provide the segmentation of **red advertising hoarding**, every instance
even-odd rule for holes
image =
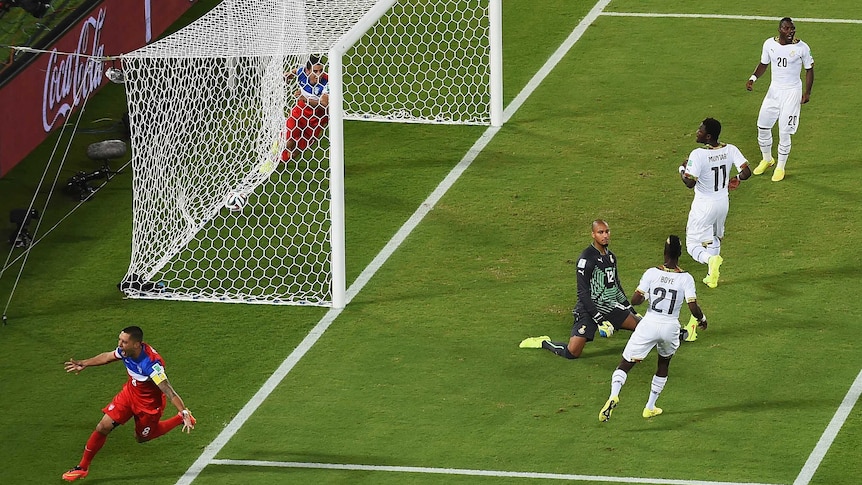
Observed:
[[[88,97],[109,82],[104,75],[105,68],[111,67],[110,62],[93,62],[90,56],[115,56],[133,51],[155,40],[194,3],[188,0],[105,0],[93,8],[80,22],[69,29],[66,34],[41,54],[22,71],[0,89],[0,178],[32,151],[54,130],[60,128]]]

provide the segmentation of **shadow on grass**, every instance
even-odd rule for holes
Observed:
[[[669,430],[677,430],[689,427],[691,425],[697,425],[706,420],[712,421],[726,413],[733,413],[742,412],[755,418],[756,414],[767,413],[773,413],[778,409],[791,409],[795,410],[801,407],[821,408],[825,403],[812,400],[795,400],[759,401],[748,400],[737,402],[731,405],[692,408],[688,407],[664,408],[661,416],[642,420],[652,425],[648,427],[637,426],[627,429],[626,432],[665,432]],[[679,419],[679,415],[684,415],[686,419]]]

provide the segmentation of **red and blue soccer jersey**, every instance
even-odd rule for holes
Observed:
[[[133,416],[151,415],[158,419],[164,410],[167,399],[157,385],[167,379],[164,367],[164,361],[157,351],[147,344],[142,342],[142,351],[136,359],[123,355],[120,348],[115,349],[114,354],[118,359],[122,360],[126,368],[129,378],[121,391],[115,396],[113,400],[103,411],[118,423],[124,423]]]
[[[328,93],[328,74],[322,74],[318,77],[318,81],[315,85],[310,83],[309,76],[305,69],[301,67],[295,71],[299,87],[302,96],[308,99],[319,99],[323,94]]]
[[[133,393],[143,399],[149,399],[160,398],[163,392],[159,389],[158,384],[167,379],[164,367],[164,361],[158,352],[149,345],[143,342],[141,342],[142,350],[136,359],[123,355],[119,347],[114,351],[115,355],[122,360],[129,375],[129,383],[133,389]]]
[[[328,75],[321,73],[316,84],[311,84],[308,73],[305,68],[301,67],[294,72],[297,78],[300,95],[286,122],[285,137],[294,140],[298,150],[304,150],[322,135],[323,130],[328,124],[328,117],[326,107],[315,102],[313,106],[309,101],[320,101],[323,95],[328,94],[329,90],[328,83]],[[282,160],[286,162],[290,159],[291,153],[286,149],[282,154]]]

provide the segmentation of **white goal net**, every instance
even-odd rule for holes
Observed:
[[[349,160],[350,147],[342,148],[342,117],[349,120],[489,125],[502,104],[494,90],[500,71],[494,68],[499,49],[491,40],[499,30],[499,0],[352,0],[225,0],[204,16],[177,33],[121,57],[127,95],[131,133],[133,176],[133,222],[131,263],[120,287],[128,297],[253,303],[334,306],[344,305],[343,160]]]

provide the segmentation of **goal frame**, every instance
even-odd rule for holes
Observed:
[[[118,287],[128,298],[282,305],[309,305],[342,309],[348,304],[345,229],[345,120],[383,122],[502,126],[504,119],[502,96],[502,0],[223,0],[206,18],[152,44],[120,56],[125,74],[132,143],[133,191],[132,252],[130,266]],[[292,73],[299,73],[313,59],[325,59],[328,79],[320,95],[326,97],[326,114],[313,121],[296,100]],[[251,210],[224,212],[226,198],[235,192],[250,197]],[[211,154],[213,140],[225,145],[219,153]],[[321,123],[313,131],[301,123]],[[382,78],[396,81],[369,85]],[[463,102],[448,102],[453,95]]]
[[[331,306],[339,310],[347,305],[346,269],[345,218],[344,182],[344,135],[343,124],[344,120],[343,97],[343,57],[349,49],[391,9],[400,0],[381,0],[374,5],[353,27],[338,39],[328,51],[329,95],[330,179],[331,245],[332,297]],[[503,120],[502,93],[503,89],[502,74],[502,0],[488,0],[489,30],[489,65],[490,125],[494,127],[502,127]]]

